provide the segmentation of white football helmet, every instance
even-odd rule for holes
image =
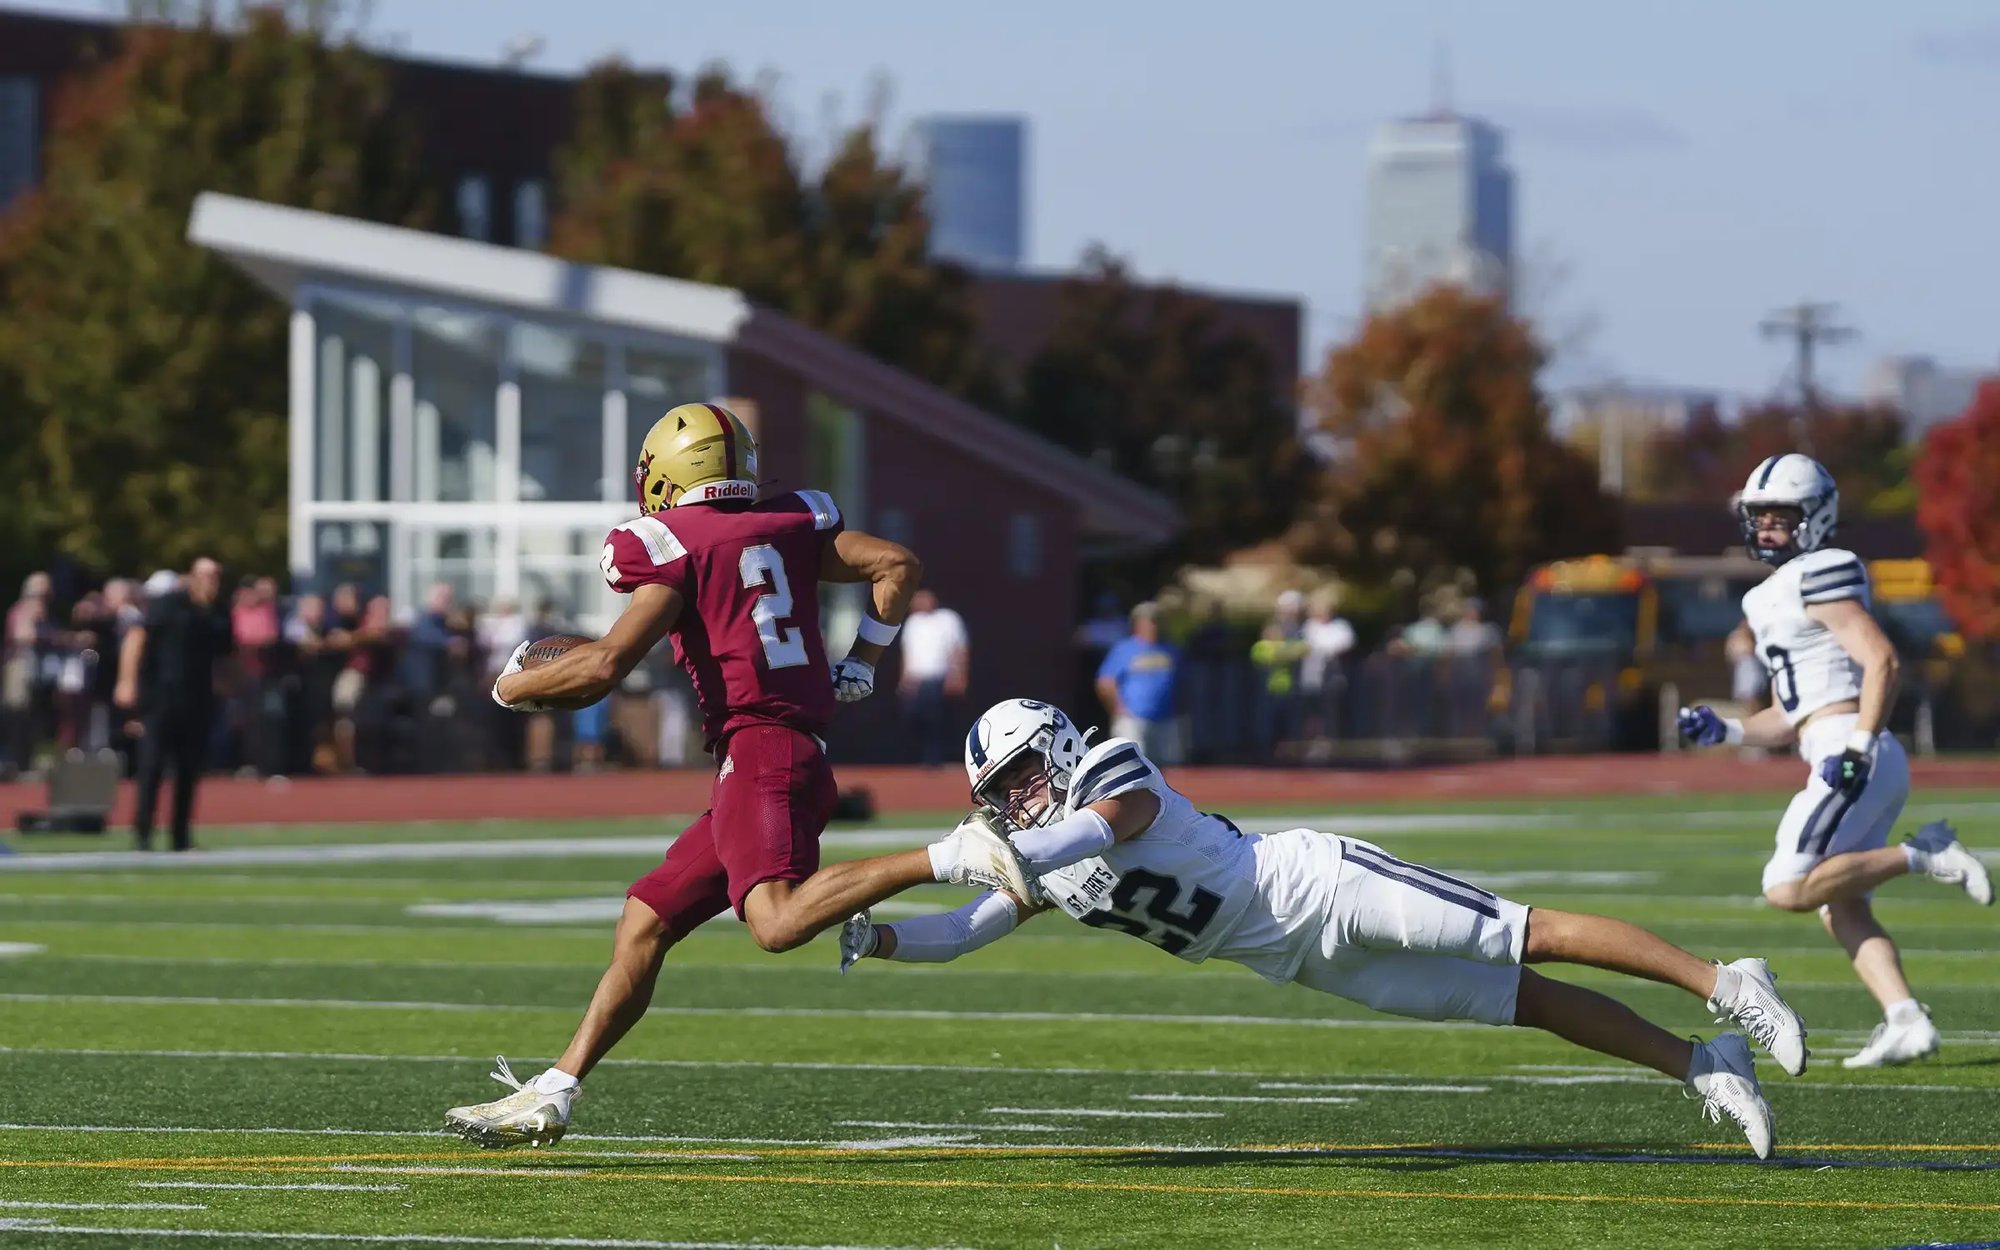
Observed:
[[[1838,489],[1833,477],[1816,460],[1795,452],[1769,457],[1752,472],[1735,504],[1747,549],[1754,558],[1775,565],[1822,547],[1838,523]],[[1774,507],[1796,507],[1802,511],[1790,544],[1779,548],[1762,548],[1757,542],[1754,516],[1758,511]]]
[[[975,802],[997,809],[1014,827],[1047,824],[1060,817],[1073,772],[1084,756],[1084,737],[1061,709],[1044,702],[1011,698],[993,706],[980,716],[967,734],[964,763]],[[1050,802],[1041,812],[1030,815],[996,783],[1027,752],[1037,753],[1050,788]]]

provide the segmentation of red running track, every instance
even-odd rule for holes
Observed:
[[[1804,781],[1804,766],[1794,759],[1743,761],[1717,757],[1621,755],[1514,759],[1445,766],[1373,770],[1200,768],[1172,770],[1174,783],[1200,805],[1219,808],[1280,804],[1336,811],[1344,803],[1395,801],[1471,802],[1484,799],[1682,794],[1689,795],[1791,791]],[[210,778],[200,789],[196,822],[206,826],[523,818],[589,820],[699,812],[706,807],[710,775],[704,770],[545,776],[518,774],[445,776],[308,778],[287,782]],[[969,806],[963,774],[957,768],[853,767],[838,770],[842,788],[866,787],[883,812],[946,811]],[[1912,761],[1915,789],[2000,788],[2000,760]],[[42,785],[0,784],[0,827],[12,829],[17,812],[45,807]],[[114,825],[129,822],[132,798],[128,782],[113,813]]]

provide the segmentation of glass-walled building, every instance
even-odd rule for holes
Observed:
[[[973,699],[1066,695],[1078,569],[1084,552],[1141,549],[1170,537],[1179,518],[1162,498],[816,331],[751,304],[735,290],[558,260],[539,253],[207,193],[198,199],[188,233],[290,305],[290,566],[297,591],[350,583],[390,597],[395,614],[407,620],[440,582],[476,606],[510,600],[532,614],[543,601],[594,633],[619,610],[599,568],[606,532],[638,513],[631,474],[644,433],[673,405],[698,399],[728,402],[759,436],[767,490],[823,489],[835,497],[848,524],[912,545],[926,562],[926,582],[973,624]],[[861,586],[825,589],[828,644],[843,649],[863,603]],[[859,727],[894,714],[887,698],[842,714]]]

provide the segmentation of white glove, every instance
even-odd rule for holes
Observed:
[[[1031,905],[1041,902],[1041,894],[1020,854],[1004,834],[994,814],[983,807],[967,815],[951,833],[928,848],[935,879],[941,882],[1009,892]]]
[[[854,963],[873,954],[878,949],[880,938],[872,921],[870,912],[864,911],[853,916],[845,923],[840,936],[840,949],[841,955],[840,970],[843,975]]]
[[[496,678],[491,694],[495,703],[506,709],[524,713],[530,713],[548,710],[548,705],[535,700],[523,700],[511,703],[503,699],[499,691],[499,680],[523,670],[523,657],[531,645],[530,640],[523,640],[514,651],[501,672]]]
[[[870,696],[874,691],[875,669],[872,664],[850,656],[839,661],[831,671],[836,700],[842,703],[857,702]]]

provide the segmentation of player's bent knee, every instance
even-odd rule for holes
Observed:
[[[1790,912],[1814,911],[1818,905],[1808,901],[1804,894],[1802,879],[1768,886],[1764,892],[1765,901],[1774,908]]]

